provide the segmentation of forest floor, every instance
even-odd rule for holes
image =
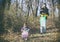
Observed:
[[[0,36],[0,42],[58,42],[60,41],[60,36],[59,28],[55,27],[54,22],[50,19],[48,19],[47,22],[48,23],[47,26],[47,30],[45,34],[40,34],[39,29],[32,29],[32,33],[30,35],[27,41],[23,40],[21,37],[20,33],[12,33],[12,32],[8,34],[3,34],[5,35]],[[59,40],[59,41],[58,41],[58,40]]]

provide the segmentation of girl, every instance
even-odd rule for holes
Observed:
[[[27,39],[29,35],[29,33],[28,33],[30,29],[27,28],[25,22],[21,30],[22,33],[21,36],[24,40],[28,40]]]

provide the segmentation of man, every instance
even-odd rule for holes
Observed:
[[[46,26],[47,16],[49,15],[48,11],[48,7],[47,9],[46,4],[43,4],[43,5],[40,12],[41,13],[40,16],[40,31],[41,33],[45,33],[46,31]]]

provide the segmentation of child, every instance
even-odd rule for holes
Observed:
[[[23,35],[21,35],[24,40],[28,40],[27,39],[29,35],[29,33],[28,33],[30,29],[26,28],[26,25],[25,22],[21,30],[22,34]]]
[[[41,33],[45,33],[46,31],[46,16],[45,16],[41,14],[40,19],[40,31]]]

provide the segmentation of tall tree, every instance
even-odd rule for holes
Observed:
[[[5,6],[8,2],[8,7],[10,4],[10,2],[11,0],[6,1],[8,0],[0,0],[1,4],[0,5],[0,34],[4,33],[4,25],[3,21],[4,17],[4,11],[6,6]]]

